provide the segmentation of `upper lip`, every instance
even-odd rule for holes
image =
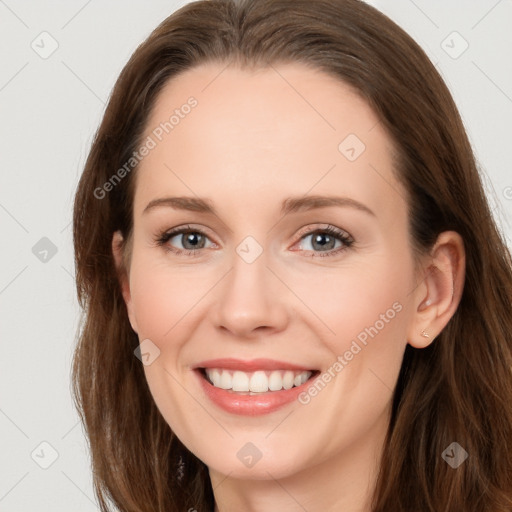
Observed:
[[[206,368],[219,368],[233,370],[237,370],[247,372],[251,372],[259,370],[269,370],[267,371],[278,370],[307,371],[313,369],[310,367],[271,359],[261,358],[249,360],[245,360],[230,358],[220,358],[218,359],[206,360],[195,365],[195,369]]]

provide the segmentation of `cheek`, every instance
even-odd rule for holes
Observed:
[[[322,340],[328,344],[331,352],[338,355],[349,349],[353,340],[358,340],[362,346],[370,340],[374,339],[395,341],[402,344],[409,316],[405,312],[411,297],[410,293],[413,287],[412,263],[406,259],[398,264],[393,258],[383,257],[366,265],[356,264],[334,270],[330,269],[328,275],[323,268],[317,279],[312,276],[306,280],[291,273],[287,276],[287,281],[299,297],[305,297],[307,305],[310,310],[326,329],[317,322],[316,332],[320,329],[326,333]]]
[[[354,427],[354,433],[364,425],[371,424],[388,404],[398,376],[407,340],[407,331],[410,320],[410,295],[413,285],[413,267],[411,262],[404,260],[399,264],[391,257],[374,260],[373,265],[356,265],[331,274],[317,282],[317,286],[295,283],[295,287],[303,286],[297,293],[308,298],[308,305],[318,316],[329,330],[321,329],[325,334],[322,338],[323,348],[327,348],[330,355],[323,375],[329,391],[321,393],[333,403],[332,416],[328,415],[328,421],[335,425],[341,417]],[[315,390],[312,395],[304,396],[304,404],[315,400]],[[317,323],[316,332],[320,332]]]
[[[331,354],[320,377],[325,382],[311,388],[300,397],[305,410],[316,419],[316,429],[324,434],[315,446],[316,452],[325,456],[339,449],[339,445],[355,440],[374,425],[388,410],[400,369],[406,342],[406,334],[410,315],[411,267],[396,265],[389,260],[373,267],[347,269],[320,281],[319,286],[303,286],[299,293],[308,298],[308,306],[315,311],[331,332],[322,337],[322,344]]]
[[[148,338],[153,340],[157,344],[161,343],[175,332],[184,328],[191,317],[189,313],[195,308],[210,286],[202,273],[199,273],[190,268],[171,267],[163,261],[156,262],[151,258],[143,256],[137,260],[138,265],[134,266],[130,278],[130,285],[132,300],[132,305],[138,325],[140,339]]]
[[[130,282],[133,306],[138,326],[138,335],[141,342],[148,338],[160,351],[152,363],[144,366],[145,376],[154,400],[161,413],[176,435],[194,452],[196,438],[190,434],[197,430],[197,418],[202,418],[203,422],[207,422],[211,419],[206,416],[200,402],[200,397],[194,395],[186,384],[187,370],[182,361],[183,350],[193,333],[201,299],[210,287],[205,281],[204,273],[196,272],[192,269],[173,267],[153,255],[134,254]],[[213,429],[217,426],[215,422],[210,422],[208,427]]]

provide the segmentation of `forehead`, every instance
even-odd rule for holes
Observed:
[[[357,196],[381,196],[380,201],[394,201],[399,183],[394,183],[395,193],[389,183],[394,181],[392,155],[393,145],[372,109],[350,86],[324,72],[299,64],[289,64],[249,70],[210,62],[186,71],[169,81],[160,93],[147,122],[144,139],[151,138],[155,146],[139,165],[135,209],[144,207],[137,203],[162,193],[162,186],[190,195],[211,196],[212,188],[223,184],[226,193],[240,197],[249,192],[270,197],[279,190],[291,195],[326,192],[341,187],[340,193]]]

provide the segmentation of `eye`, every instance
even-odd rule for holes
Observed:
[[[160,233],[156,240],[157,244],[178,255],[197,256],[201,254],[201,249],[210,248],[215,245],[210,240],[205,232],[198,228],[192,228],[190,225],[185,227],[180,227]],[[303,233],[300,240],[303,246],[301,251],[311,252],[312,257],[318,256],[322,257],[335,255],[348,248],[354,243],[353,239],[348,233],[333,226],[329,225],[327,227]],[[311,239],[306,243],[307,239]]]
[[[157,239],[157,244],[161,246],[165,246],[165,248],[177,254],[197,255],[201,249],[207,248],[207,242],[209,239],[205,233],[200,229],[187,226],[164,232],[159,235]]]
[[[335,255],[348,248],[355,242],[350,235],[344,231],[329,225],[326,228],[318,229],[309,232],[301,237],[301,242],[303,242],[303,251],[304,250],[313,252],[312,257],[318,256],[323,257]],[[305,243],[304,242],[309,239],[309,241]]]

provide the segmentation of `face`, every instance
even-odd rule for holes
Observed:
[[[131,324],[150,355],[144,368],[153,397],[164,418],[183,443],[213,471],[234,477],[258,479],[285,477],[340,458],[360,446],[374,446],[388,426],[392,395],[416,309],[412,301],[416,275],[408,229],[406,194],[393,173],[392,143],[368,105],[345,84],[325,74],[296,64],[251,71],[209,64],[185,72],[166,86],[152,111],[144,138],[149,149],[137,169],[130,265],[124,289]]]

